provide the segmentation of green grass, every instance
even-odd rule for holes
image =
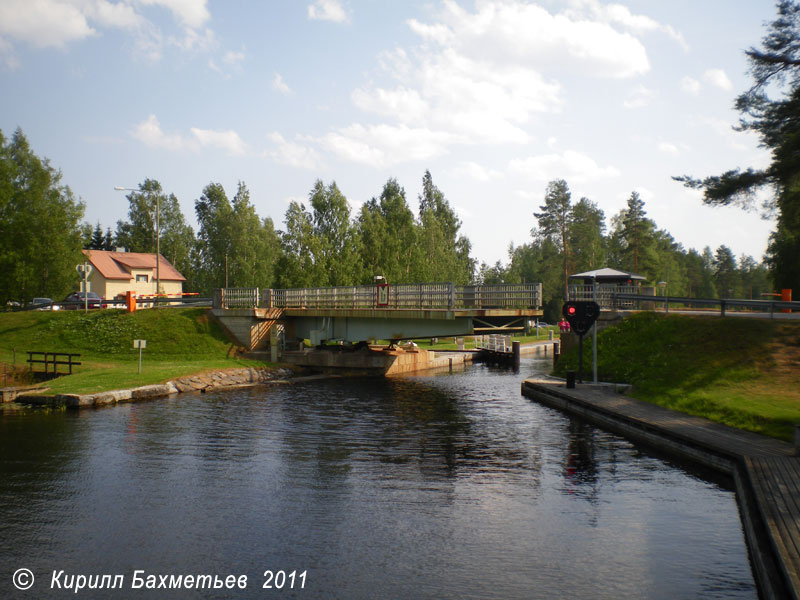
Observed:
[[[738,318],[702,317],[640,313],[621,322],[618,326],[607,329],[598,335],[598,376],[600,380],[633,384],[631,396],[680,411],[704,417],[736,427],[788,440],[793,438],[793,425],[800,422],[800,322]],[[555,371],[562,377],[566,370],[577,368],[577,349],[564,354]],[[584,345],[584,373],[591,370],[591,344],[588,336]]]
[[[80,353],[81,364],[73,375],[60,377],[45,383],[53,393],[89,393],[163,382],[176,377],[209,370],[243,366],[264,365],[259,362],[243,360],[237,357],[233,347],[217,324],[202,308],[174,309],[139,310],[133,314],[113,309],[90,311],[87,315],[80,311],[35,311],[12,313],[0,313],[0,363],[25,365],[28,351],[69,352]],[[138,374],[138,351],[132,347],[133,339],[146,339],[147,345],[143,352],[143,374]]]

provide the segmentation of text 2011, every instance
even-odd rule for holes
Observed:
[[[307,571],[303,570],[300,574],[295,570],[288,573],[283,570],[274,571],[268,570],[263,573],[265,580],[262,589],[304,589],[306,581],[306,577]]]

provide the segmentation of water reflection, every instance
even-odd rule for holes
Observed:
[[[548,364],[527,360],[519,373],[481,365],[462,373],[392,379],[337,380],[200,395],[79,413],[0,415],[0,597],[6,597],[11,571],[23,565],[43,575],[57,568],[73,572],[128,573],[140,568],[156,573],[246,573],[252,585],[227,597],[261,597],[260,574],[268,568],[308,570],[306,590],[283,590],[284,597],[337,598],[669,598],[680,597],[755,598],[755,592],[732,493],[640,451],[622,439],[566,418],[519,395],[520,378]],[[143,592],[135,597],[184,597]]]

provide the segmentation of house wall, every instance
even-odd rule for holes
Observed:
[[[139,270],[133,269],[131,280],[106,280],[95,268],[90,275],[89,280],[91,283],[91,290],[105,299],[113,299],[120,294],[124,294],[129,290],[135,292],[138,296],[154,294],[156,289],[155,283],[155,279],[151,277],[152,269],[144,270]],[[182,293],[182,281],[173,281],[161,280],[161,286],[165,294],[170,295],[177,295]],[[136,274],[148,274],[148,282],[136,282],[135,278]]]

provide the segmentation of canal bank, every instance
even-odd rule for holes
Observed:
[[[800,459],[795,456],[795,447],[785,442],[740,430],[623,396],[611,388],[600,385],[582,385],[568,390],[563,381],[547,378],[525,379],[520,387],[523,395],[646,445],[671,456],[717,470],[733,478],[737,500],[756,578],[763,597],[770,599],[789,598],[800,599],[800,476]]]

